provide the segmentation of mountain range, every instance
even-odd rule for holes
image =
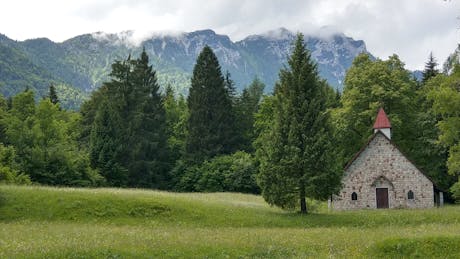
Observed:
[[[296,33],[281,28],[258,35],[251,35],[239,41],[232,41],[228,36],[218,34],[211,30],[203,30],[191,32],[169,33],[156,33],[141,41],[133,42],[133,31],[111,34],[100,32],[81,35],[59,43],[43,38],[15,41],[0,33],[0,93],[6,96],[11,96],[27,88],[35,90],[39,96],[45,96],[51,83],[58,85],[58,94],[68,108],[78,108],[82,99],[108,79],[112,63],[116,60],[126,59],[129,55],[137,57],[144,47],[149,56],[151,63],[156,70],[161,86],[171,85],[178,93],[187,94],[191,75],[197,56],[205,45],[209,45],[214,51],[218,58],[224,73],[229,72],[238,89],[242,89],[257,77],[265,83],[267,93],[272,90],[277,79],[279,70],[285,65]],[[334,87],[341,90],[346,71],[356,56],[363,52],[368,53],[365,44],[362,40],[356,40],[341,33],[333,33],[320,36],[305,35],[305,42],[314,60],[316,60],[321,77]]]

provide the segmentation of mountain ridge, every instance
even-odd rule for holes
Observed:
[[[284,66],[291,50],[291,46],[296,34],[283,27],[260,34],[249,35],[238,41],[232,41],[229,36],[207,29],[188,32],[156,32],[146,38],[136,37],[135,31],[126,31],[119,33],[110,33],[98,32],[79,35],[62,42],[54,42],[46,38],[29,39],[24,41],[15,41],[0,33],[0,45],[11,50],[26,59],[28,63],[46,72],[37,75],[33,74],[32,79],[24,75],[24,80],[15,81],[7,80],[12,75],[6,74],[0,77],[0,93],[10,96],[29,86],[42,96],[46,93],[48,85],[53,83],[70,85],[82,92],[90,93],[108,79],[112,63],[116,60],[126,59],[130,55],[136,57],[144,47],[150,57],[150,61],[157,73],[161,86],[171,85],[178,93],[187,94],[191,75],[196,58],[206,44],[216,53],[224,74],[227,70],[240,90],[257,77],[267,85],[266,91],[271,92],[278,77],[279,69]],[[356,56],[363,52],[370,54],[367,50],[364,41],[351,38],[342,33],[331,33],[324,36],[304,35],[306,44],[313,58],[317,62],[320,75],[334,87],[341,90],[345,73]],[[18,64],[4,62],[0,69],[0,76],[7,66],[13,66],[11,70],[15,70]]]

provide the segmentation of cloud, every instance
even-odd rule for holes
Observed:
[[[158,31],[190,31],[210,28],[222,34],[227,34],[235,41],[252,34],[258,34],[281,27],[310,34],[317,34],[334,31],[344,32],[348,36],[365,41],[370,52],[379,57],[384,58],[394,53],[398,54],[410,69],[421,69],[431,50],[441,63],[460,41],[459,32],[460,22],[457,18],[460,13],[460,1],[426,0],[369,0],[365,1],[355,0],[273,0],[269,1],[265,0],[197,0],[193,1],[185,0],[70,0],[66,1],[56,0],[0,0],[2,8],[0,10],[0,32],[15,39],[22,40],[29,38],[48,37],[56,41],[62,41],[80,34],[100,31],[111,33],[134,30],[137,40],[142,39]],[[327,30],[319,29],[326,26]]]

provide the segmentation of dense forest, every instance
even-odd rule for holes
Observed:
[[[272,95],[264,95],[264,84],[257,78],[239,93],[228,72],[223,71],[211,47],[205,46],[195,62],[188,97],[174,92],[175,86],[166,85],[162,91],[145,49],[137,58],[130,57],[113,63],[109,81],[93,92],[78,112],[61,108],[61,100],[69,96],[59,96],[55,86],[50,85],[48,97],[37,101],[34,92],[28,89],[10,98],[0,98],[0,181],[5,183],[95,187],[102,186],[145,188],[180,191],[261,193],[268,203],[288,209],[297,208],[307,212],[305,198],[325,199],[338,189],[343,166],[370,137],[373,123],[378,108],[383,107],[391,120],[394,134],[393,141],[442,189],[451,191],[451,198],[460,199],[460,67],[454,63],[450,69],[440,72],[434,57],[430,54],[423,75],[423,80],[417,81],[396,54],[385,60],[375,59],[364,53],[356,57],[346,75],[343,93],[336,91],[319,76],[317,68],[300,33],[296,39],[286,66],[279,71],[277,83]]]

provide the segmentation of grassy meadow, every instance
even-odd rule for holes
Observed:
[[[460,258],[460,206],[447,206],[439,209],[417,210],[391,210],[336,212],[329,212],[323,203],[314,203],[315,212],[305,216],[292,212],[287,212],[268,206],[260,196],[231,193],[174,193],[144,190],[122,189],[90,189],[10,186],[2,185],[0,189],[0,258],[196,258],[322,258],[331,257],[336,258],[377,257],[388,258],[414,257],[423,258]]]

